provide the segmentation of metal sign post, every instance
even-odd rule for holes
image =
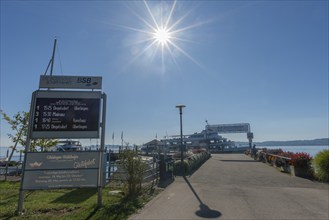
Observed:
[[[25,167],[25,163],[27,156],[26,152],[30,151],[31,135],[31,131],[32,127],[30,126],[32,123],[32,117],[30,117],[29,118],[29,123],[27,137],[27,142],[25,148],[24,161],[22,164],[22,174],[20,186],[19,193],[18,209],[18,213],[19,215],[22,214],[23,208],[24,195],[23,186],[24,177],[25,177],[24,171]],[[29,111],[30,116],[32,115],[33,104],[35,101],[35,96],[32,95],[32,98],[30,106],[30,113]]]
[[[102,114],[101,133],[101,143],[100,154],[100,158],[99,163],[100,163],[99,167],[100,167],[98,175],[98,208],[101,208],[102,206],[102,185],[103,181],[102,176],[103,169],[105,169],[103,166],[103,159],[105,143],[105,134],[106,110],[106,99],[107,97],[105,93],[102,94],[103,104]]]

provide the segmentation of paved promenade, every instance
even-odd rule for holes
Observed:
[[[168,219],[203,219],[207,218],[218,219],[257,219],[261,220],[266,219],[280,219],[284,220],[315,219],[317,220],[329,218],[329,191],[328,184],[313,182],[309,180],[291,176],[287,174],[281,173],[268,165],[260,162],[256,162],[249,157],[241,154],[213,154],[211,158],[197,171],[190,177],[176,177],[175,181],[149,203],[146,206],[140,213],[134,215],[129,219],[157,219],[161,220]]]

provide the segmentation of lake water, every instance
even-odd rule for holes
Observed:
[[[284,151],[288,151],[296,153],[299,152],[304,152],[309,154],[313,157],[320,151],[325,149],[329,149],[329,146],[256,146],[257,148],[261,148],[265,147],[268,149],[277,149],[281,148]],[[6,158],[7,157],[7,153],[8,147],[0,147],[0,159]],[[12,159],[14,161],[20,161],[20,154],[19,152],[14,152]],[[24,148],[22,147],[17,147],[17,150],[24,150]],[[113,150],[117,152],[118,148],[116,145]],[[11,152],[11,148],[8,153],[9,156]],[[21,159],[23,159],[24,155],[22,153],[22,157]]]
[[[13,156],[11,160],[14,161],[20,161],[24,159],[24,154],[22,154],[19,152],[25,150],[25,148],[23,147],[17,147],[15,152],[14,152]],[[12,149],[7,147],[0,147],[0,160],[1,160],[10,156]],[[122,146],[116,145],[113,146],[107,145],[106,149],[110,149],[114,152],[118,152],[121,147]],[[86,147],[87,149],[94,150],[98,150],[98,148],[94,146],[92,147]],[[122,148],[125,149],[125,147]]]
[[[11,147],[8,152],[8,147],[0,147],[0,159],[3,159],[7,157],[8,156],[10,156],[11,152]],[[12,159],[14,161],[20,161],[20,152],[18,151],[23,150],[24,150],[24,147],[16,147],[17,151],[14,152]],[[22,160],[24,156],[24,155],[23,153],[22,156]]]
[[[314,157],[317,153],[325,149],[329,149],[329,146],[255,146],[258,148],[264,148],[262,147],[269,149],[279,149],[279,148],[283,150],[284,151],[289,151],[294,153],[303,152],[310,154],[310,156]]]

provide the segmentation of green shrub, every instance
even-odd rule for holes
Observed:
[[[181,160],[176,160],[174,164],[174,169],[173,171],[175,175],[183,175],[189,173],[189,165],[188,161],[184,160],[182,165]]]
[[[177,160],[174,164],[174,174],[177,175],[181,175],[190,174],[194,172],[196,170],[206,161],[210,158],[210,154],[207,152],[200,152],[202,153],[195,154],[192,156],[188,158],[184,159],[183,164],[181,164],[181,160]]]
[[[140,193],[144,174],[147,169],[147,165],[142,160],[135,151],[131,150],[125,150],[120,153],[119,157],[120,161],[120,165],[127,173],[127,178],[125,184],[125,189],[127,196],[134,196],[139,194]]]
[[[329,182],[329,150],[327,149],[328,150],[323,150],[318,153],[315,157],[314,160],[314,164],[315,174],[316,176],[319,180]]]

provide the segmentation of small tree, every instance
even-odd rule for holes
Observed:
[[[140,156],[133,150],[126,149],[121,152],[119,156],[120,162],[121,167],[127,172],[127,179],[126,186],[127,196],[134,196],[139,194],[141,190],[142,186],[143,177],[145,172],[147,168],[147,165],[142,160]]]
[[[8,134],[9,138],[11,139],[14,144],[7,163],[6,162],[5,180],[7,180],[8,167],[14,152],[16,151],[17,144],[21,144],[22,146],[26,146],[27,142],[27,138],[29,118],[29,113],[24,111],[16,113],[11,119],[6,113],[4,113],[1,109],[0,111],[0,115],[2,115],[4,120],[11,126],[11,129],[16,133],[12,134]],[[42,149],[53,146],[57,144],[57,140],[45,139],[40,139],[36,140],[32,140],[30,144],[30,148],[34,151],[36,146],[40,146]]]
[[[29,118],[29,113],[24,111],[16,113],[11,119],[6,113],[4,113],[1,109],[0,113],[3,117],[3,118],[11,127],[11,129],[16,133],[12,134],[8,134],[8,136],[12,141],[15,145],[12,152],[16,150],[17,143],[23,146],[26,146],[27,142],[27,138]],[[35,147],[39,146],[43,150],[56,145],[57,144],[57,140],[51,139],[38,139],[34,140],[31,140],[30,147],[31,150],[35,150]]]
[[[8,134],[9,138],[15,143],[18,143],[24,146],[26,143],[26,138],[28,126],[29,114],[26,112],[19,112],[12,117],[14,118],[11,118],[5,113],[1,110],[0,112],[3,117],[4,120],[7,121],[11,128],[15,133],[16,134]]]

